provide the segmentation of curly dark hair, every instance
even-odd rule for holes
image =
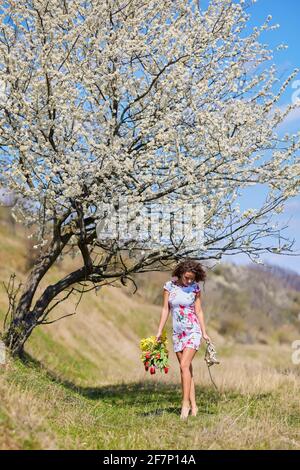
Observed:
[[[192,259],[188,258],[179,263],[174,269],[172,273],[172,277],[177,277],[178,279],[186,272],[193,272],[195,275],[195,281],[197,282],[201,281],[205,281],[206,277],[206,273],[202,265],[198,262]]]

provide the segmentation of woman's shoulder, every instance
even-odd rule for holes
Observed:
[[[174,283],[172,278],[171,280],[166,281],[163,287],[170,292],[174,287]]]
[[[196,293],[201,291],[201,288],[199,282],[194,281],[193,285],[194,289],[194,293],[195,291]]]

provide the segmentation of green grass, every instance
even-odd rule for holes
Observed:
[[[57,375],[81,382],[94,381],[99,374],[99,367],[89,360],[78,350],[70,350],[59,342],[54,340],[46,330],[47,327],[37,327],[30,338],[30,353],[35,357],[40,356],[40,352],[43,351],[42,361],[46,367],[49,366],[54,369]]]
[[[286,413],[286,407],[282,406],[282,391],[254,394],[240,394],[231,389],[221,394],[211,387],[197,387],[197,394],[199,413],[197,417],[190,417],[186,423],[179,420],[181,396],[180,384],[156,382],[150,381],[127,383],[123,382],[108,386],[86,387],[76,385],[69,380],[60,378],[27,356],[27,363],[16,360],[10,363],[10,368],[2,375],[7,387],[12,387],[18,397],[28,394],[27,403],[42,420],[33,433],[32,429],[26,437],[17,437],[16,441],[20,448],[27,449],[45,448],[44,440],[45,436],[52,436],[47,448],[72,449],[164,449],[247,448],[264,449],[279,446],[281,435],[288,432],[290,438],[296,439],[299,432],[300,415],[296,405],[289,407],[290,412]],[[21,429],[22,433],[26,431],[18,421],[8,423],[8,413],[0,415],[0,420],[5,422],[9,429]],[[266,427],[273,427],[273,433],[265,433]],[[284,443],[285,449],[290,447]]]

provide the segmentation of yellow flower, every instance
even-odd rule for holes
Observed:
[[[167,372],[169,368],[168,361],[167,335],[164,329],[159,342],[156,341],[156,336],[151,336],[147,338],[142,338],[140,341],[140,348],[142,352],[140,356],[141,360],[145,366],[145,371],[150,370],[151,374],[155,373],[152,368],[158,369],[162,372],[163,371]]]

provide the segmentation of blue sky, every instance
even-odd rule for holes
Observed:
[[[260,41],[267,45],[274,51],[272,63],[275,63],[278,71],[277,76],[281,83],[288,77],[295,68],[300,68],[300,52],[299,48],[300,40],[300,29],[299,25],[300,15],[300,0],[258,0],[248,8],[247,13],[251,15],[248,24],[250,32],[254,26],[262,25],[269,13],[272,17],[271,24],[279,24],[280,28],[271,31],[267,31],[262,34]],[[294,250],[298,250],[300,255],[300,195],[289,201],[283,214],[278,215],[273,219],[289,227],[282,232],[282,235],[290,239],[295,239]],[[277,264],[294,270],[300,273],[300,256],[280,255],[264,254],[261,258],[265,261]],[[255,191],[249,189],[241,203],[241,208],[254,207],[257,205],[264,195],[263,189],[255,188]],[[277,129],[280,136],[286,132],[293,133],[300,129],[300,108],[299,111],[293,113],[284,125]],[[293,93],[300,89],[300,72],[282,96],[277,105],[284,106],[292,103]],[[233,261],[239,263],[247,263],[251,261],[246,255],[226,256],[223,261]],[[276,46],[282,43],[287,44],[289,48],[281,51],[275,51]],[[203,0],[199,2],[205,10],[208,0]],[[291,87],[293,83],[295,88]],[[245,1],[249,4],[249,0]],[[295,82],[299,79],[299,83]]]
[[[272,15],[272,24],[279,24],[280,28],[267,32],[262,36],[262,40],[269,45],[271,49],[275,49],[276,45],[283,43],[288,44],[288,49],[281,51],[275,52],[273,61],[276,65],[278,70],[278,77],[284,80],[296,68],[300,68],[300,55],[299,51],[300,35],[299,23],[300,15],[300,0],[257,0],[257,2],[250,7],[248,11],[251,16],[249,22],[249,26],[259,25],[264,21],[268,14]],[[297,196],[288,202],[284,213],[277,217],[278,221],[287,222],[284,224],[290,226],[281,233],[286,236],[291,239],[295,239],[294,249],[300,251],[300,196]],[[295,256],[273,255],[262,255],[262,259],[274,263],[293,269],[300,273],[300,256]],[[287,132],[297,132],[300,128],[300,112],[294,112],[290,117],[285,125],[280,129],[282,133]],[[300,81],[297,85],[296,80],[300,80],[300,74],[298,74],[294,81],[294,87],[289,86],[279,102],[280,105],[287,105],[291,103],[293,94],[296,90],[300,88]],[[242,261],[242,256],[237,261]],[[259,191],[256,196],[259,197]],[[248,262],[248,256],[245,261]]]

